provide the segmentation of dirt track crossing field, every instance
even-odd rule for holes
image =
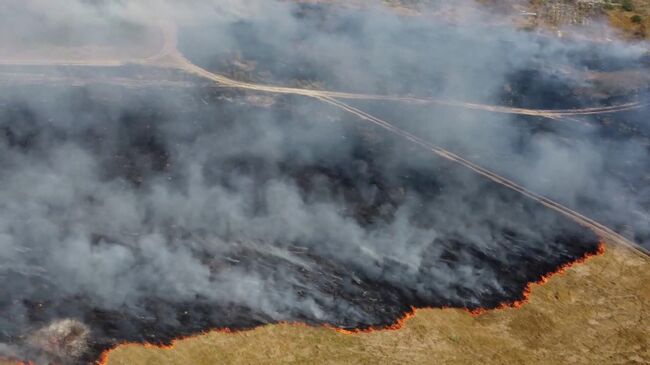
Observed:
[[[552,200],[537,194],[489,170],[475,164],[451,152],[427,142],[387,122],[337,100],[334,98],[410,101],[419,100],[419,103],[426,99],[430,102],[482,110],[547,117],[553,119],[565,116],[570,116],[616,112],[641,107],[640,103],[630,103],[612,107],[590,108],[571,110],[534,110],[465,103],[436,101],[431,99],[403,98],[397,97],[364,95],[314,90],[260,85],[236,81],[208,71],[192,63],[177,51],[164,56],[172,61],[179,68],[193,74],[213,81],[224,86],[264,92],[300,95],[315,98],[352,114],[391,132],[437,154],[442,157],[460,164],[493,181],[514,190],[543,205],[559,212],[581,225],[590,228],[601,237],[609,242],[625,246],[640,255],[649,255],[648,251],[599,223]],[[165,39],[167,44],[177,44],[175,31],[167,29]],[[177,47],[167,47],[171,49]]]
[[[176,24],[162,21],[160,27],[164,40],[162,48],[153,56],[138,60],[113,60],[81,62],[83,61],[68,62],[64,60],[24,61],[0,61],[0,65],[14,65],[112,67],[135,64],[177,69],[212,81],[221,86],[269,93],[299,95],[317,99],[356,116],[437,154],[439,156],[458,163],[495,182],[518,192],[549,208],[557,211],[581,225],[589,228],[608,242],[624,246],[643,256],[649,256],[648,251],[603,225],[550,199],[539,195],[495,173],[444,149],[423,140],[385,121],[344,103],[336,99],[378,100],[415,103],[426,103],[499,113],[515,114],[544,117],[554,120],[575,116],[612,113],[639,108],[644,106],[636,101],[613,106],[572,109],[543,110],[518,108],[425,98],[347,93],[342,92],[294,88],[241,82],[206,70],[194,64],[181,54],[177,47],[178,43]]]

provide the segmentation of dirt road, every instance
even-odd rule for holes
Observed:
[[[377,100],[433,104],[502,113],[538,116],[556,120],[565,117],[619,112],[641,107],[640,103],[628,103],[614,106],[577,109],[545,110],[518,108],[425,98],[350,93],[331,91],[305,89],[241,82],[206,70],[194,64],[181,54],[178,48],[177,30],[174,24],[166,23],[161,26],[165,43],[160,51],[148,58],[132,61],[94,61],[84,62],[46,61],[4,62],[0,59],[0,65],[41,65],[100,66],[104,67],[124,65],[130,63],[177,69],[213,81],[221,86],[269,93],[299,95],[314,98],[357,116],[361,119],[401,137],[444,158],[457,163],[501,185],[516,191],[537,202],[566,216],[582,226],[588,227],[605,240],[623,246],[644,257],[650,256],[648,251],[603,225],[550,199],[533,192],[514,182],[440,147],[436,146],[385,121],[344,103],[336,99]]]

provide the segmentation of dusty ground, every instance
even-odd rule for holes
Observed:
[[[339,333],[331,329],[282,324],[265,326],[251,331],[234,334],[215,332],[179,341],[170,349],[125,345],[109,353],[105,364],[239,364],[336,363],[399,364],[403,363],[440,364],[650,364],[650,273],[650,260],[635,255],[622,248],[608,247],[606,252],[551,278],[545,286],[534,285],[530,302],[521,308],[492,311],[477,317],[456,309],[419,309],[402,329],[352,335]]]

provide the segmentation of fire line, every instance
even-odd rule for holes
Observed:
[[[584,255],[569,263],[563,264],[551,272],[543,275],[537,280],[527,284],[522,293],[521,299],[502,303],[496,307],[489,309],[481,308],[472,310],[465,308],[460,309],[474,318],[493,311],[512,309],[519,309],[524,305],[529,302],[533,291],[535,287],[544,285],[554,276],[563,274],[568,270],[576,265],[581,264],[593,257],[600,256],[605,253],[606,247],[604,242],[600,242],[596,250],[592,252],[585,253]],[[232,334],[236,334],[248,330],[234,331],[228,328],[212,329],[207,332],[179,338],[173,341],[169,344],[161,344],[161,345],[146,343],[142,344],[136,343],[129,343],[119,344],[112,348],[103,352],[97,362],[97,365],[104,365],[108,364],[110,353],[117,348],[125,346],[130,347],[140,347],[167,350],[173,349],[178,341],[194,338],[213,332]],[[404,327],[407,321],[415,316],[418,309],[426,309],[412,307],[410,311],[406,312],[392,324],[382,327],[372,327],[365,329],[345,329],[333,326],[323,325],[323,327],[345,335],[356,335],[388,330],[398,330]],[[307,326],[307,324],[300,322],[281,322],[278,324],[288,324],[294,326]],[[436,308],[444,310],[452,309],[454,308]]]

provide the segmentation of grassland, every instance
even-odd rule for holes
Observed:
[[[606,21],[625,38],[632,39],[650,39],[650,0],[607,0],[602,4],[595,4],[593,12],[585,12],[575,0],[474,0],[476,4],[480,4],[486,9],[499,13],[512,15],[517,24],[527,29],[544,28],[565,28],[573,24],[564,24],[553,17],[549,18],[544,9],[546,5],[553,4],[569,14],[564,14],[562,20],[588,18],[585,24],[591,24],[595,21],[599,22]],[[385,5],[403,14],[414,15],[418,14],[423,15],[430,13],[426,11],[422,14],[422,9],[428,9],[434,12],[442,10],[442,14],[448,14],[451,10],[457,20],[463,12],[469,10],[465,7],[477,6],[469,2],[447,2],[440,0],[377,0],[373,3]],[[374,1],[352,0],[342,2],[338,0],[293,0],[298,2],[319,3],[332,3],[343,4],[354,7],[360,7]],[[533,17],[522,14],[527,12],[538,15]],[[605,15],[605,19],[601,19],[601,15]]]
[[[629,38],[650,38],[650,1],[646,0],[630,0],[627,7],[619,6],[608,7],[606,11],[610,23],[613,27],[622,31],[623,35]]]
[[[635,255],[622,248],[608,247],[606,252],[551,278],[545,285],[535,285],[529,302],[522,307],[491,311],[477,317],[456,309],[421,309],[399,329],[349,335],[329,329],[285,324],[263,326],[253,330],[234,334],[214,332],[178,341],[171,348],[163,349],[151,346],[127,345],[119,347],[108,354],[105,363],[111,365],[154,364],[340,364],[344,363],[367,364],[550,364],[650,364],[650,260]]]

